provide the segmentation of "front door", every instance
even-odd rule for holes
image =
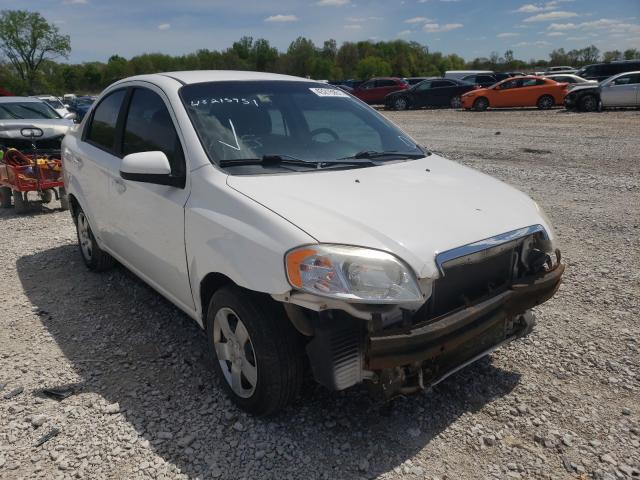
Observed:
[[[601,99],[604,106],[633,106],[637,104],[638,88],[640,85],[640,74],[630,74],[621,76],[605,85],[601,89]]]
[[[194,305],[188,279],[184,239],[184,207],[189,195],[188,184],[182,188],[121,179],[119,169],[112,172],[109,184],[111,205],[110,209],[117,214],[112,217],[113,232],[112,249],[151,284],[177,303],[193,311]],[[163,93],[158,89],[134,86],[123,125],[121,156],[146,151],[163,151],[167,156],[174,176],[186,178],[187,171],[184,152],[180,138]]]

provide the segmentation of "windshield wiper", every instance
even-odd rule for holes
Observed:
[[[378,165],[370,159],[355,159],[343,161],[347,159],[332,160],[328,161],[322,160],[306,160],[287,155],[274,154],[276,155],[264,155],[260,158],[228,159],[219,161],[220,167],[248,165],[263,165],[268,166],[282,164],[303,166],[318,169],[336,165],[373,166]]]
[[[365,159],[373,160],[376,159],[381,160],[385,158],[388,159],[419,159],[428,156],[430,153],[416,152],[381,151],[367,150],[363,150],[349,157],[344,157],[338,160]]]

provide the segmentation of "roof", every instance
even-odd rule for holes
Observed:
[[[151,81],[160,77],[167,77],[172,78],[184,84],[192,84],[205,82],[224,81],[263,80],[292,81],[316,81],[298,77],[271,73],[246,71],[216,70],[199,70],[195,71],[187,71],[165,72],[153,74],[136,76],[123,79],[124,81],[135,80],[146,80]]]
[[[8,103],[23,102],[38,103],[42,103],[42,100],[32,97],[10,96],[3,96],[5,97],[0,97],[0,103]]]

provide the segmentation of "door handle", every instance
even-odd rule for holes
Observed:
[[[125,192],[126,190],[126,186],[123,180],[118,178],[113,178],[112,181],[115,187],[117,192],[121,194]]]

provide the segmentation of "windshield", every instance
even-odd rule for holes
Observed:
[[[17,119],[56,119],[61,118],[53,108],[51,108],[47,103],[35,102],[14,102],[0,103],[0,119],[4,120]]]
[[[179,93],[210,160],[218,164],[222,161],[228,169],[231,159],[257,159],[267,156],[283,156],[313,162],[333,161],[355,156],[364,152],[395,152],[399,154],[420,154],[424,152],[416,143],[371,108],[339,89],[313,82],[278,81],[234,81],[230,82],[211,82],[184,86]],[[267,167],[263,165],[252,169],[256,174]]]

